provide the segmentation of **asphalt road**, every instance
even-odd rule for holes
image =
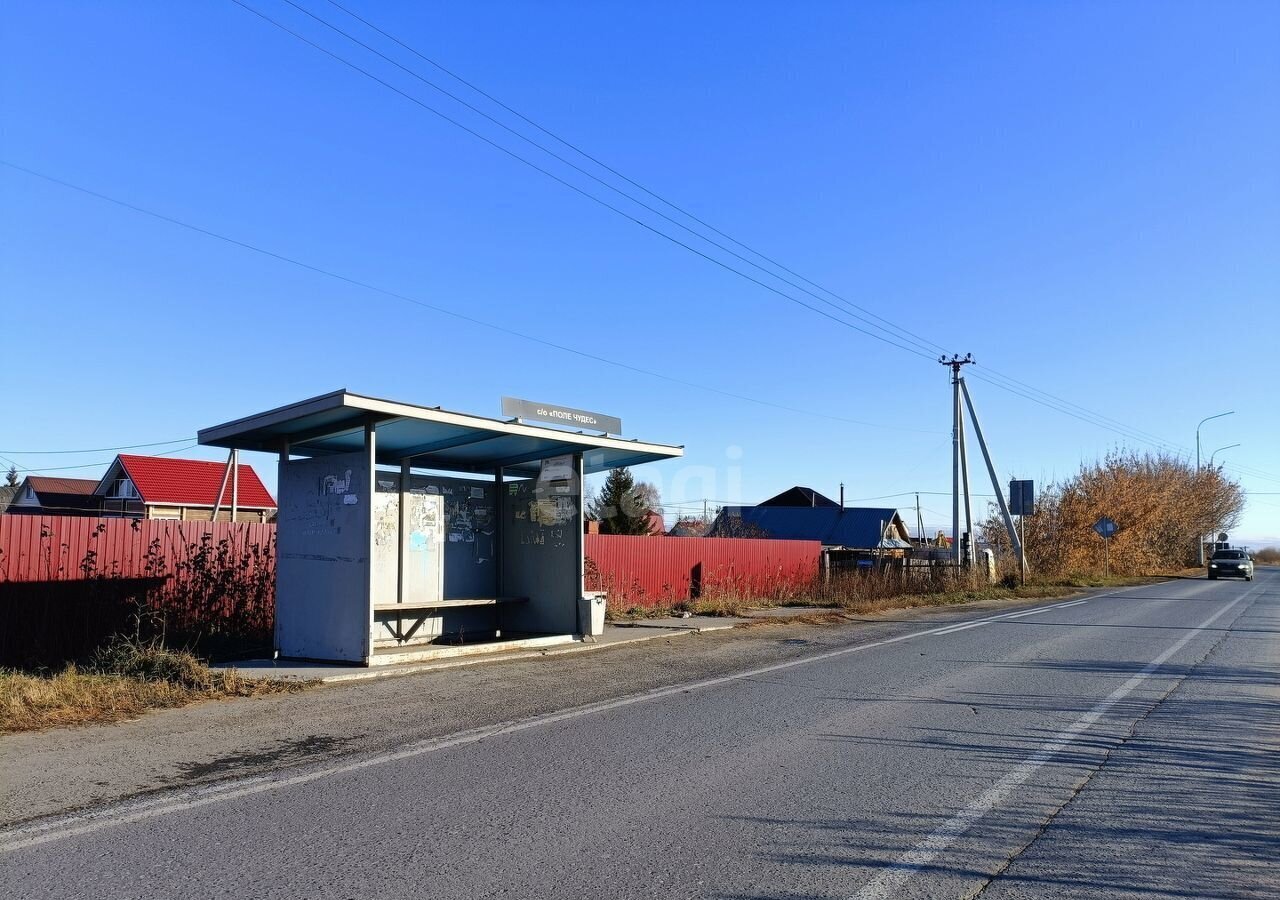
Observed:
[[[489,725],[187,789],[153,794],[0,830],[0,895],[18,897],[519,897],[990,897],[1280,897],[1280,572],[1261,568],[1255,583],[1186,580],[1009,612],[971,612],[944,624],[922,621],[878,639],[825,647],[749,668]]]

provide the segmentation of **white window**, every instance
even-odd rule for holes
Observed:
[[[130,479],[126,477],[119,477],[113,484],[109,496],[114,499],[138,499],[138,494]]]

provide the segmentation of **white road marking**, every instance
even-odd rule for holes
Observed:
[[[986,621],[979,621],[949,628],[945,630],[936,632],[938,636],[953,634],[957,632],[983,626],[990,623]]]
[[[896,896],[903,886],[920,868],[929,864],[997,806],[1001,804],[1047,762],[1080,737],[1095,724],[1117,703],[1136,689],[1173,656],[1220,617],[1252,593],[1251,591],[1219,609],[1194,629],[1180,638],[1070,726],[1045,743],[1034,753],[891,865],[883,870],[854,895],[854,900],[876,900]]]
[[[297,785],[423,755],[545,725],[572,720],[641,703],[752,678],[944,632],[956,626],[946,625],[863,644],[829,651],[724,676],[654,690],[522,720],[482,727],[411,744],[397,751],[374,754],[344,763],[292,774],[278,773],[229,780],[212,786],[170,791],[141,800],[127,801],[0,831],[0,854],[204,806]],[[999,614],[965,624],[965,628],[1002,619],[1015,614]],[[1077,600],[1036,608],[1038,613],[1086,602]]]
[[[1085,604],[1089,601],[1085,599],[1080,599],[1066,603],[1060,604],[1055,606],[1029,610],[1005,615],[1004,619],[1015,619],[1033,615],[1038,615],[1054,609],[1063,609]]]
[[[1020,612],[1002,614],[959,625],[949,626],[935,632],[934,635],[946,635],[981,626],[993,622],[1020,618],[1026,616],[1037,615],[1054,610],[1077,606],[1087,603],[1088,599],[1078,599],[1071,601]]]

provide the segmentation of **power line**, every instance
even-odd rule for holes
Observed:
[[[939,434],[937,430],[912,428],[864,421],[781,404],[656,372],[528,334],[348,276],[276,252],[66,181],[0,158],[0,164],[28,175],[188,230],[348,284],[511,336],[645,376],[778,410],[873,428],[925,434]]]
[[[328,0],[329,3],[380,35],[390,40],[439,70],[596,165],[696,223],[789,274],[879,321],[906,337],[914,338],[940,352],[942,347],[841,296],[804,276],[695,215],[667,198],[660,195],[614,168],[575,144],[558,135],[451,70],[425,55],[410,45],[333,0]]]
[[[521,163],[646,230],[714,264],[795,304],[872,338],[923,358],[931,358],[930,354],[839,318],[749,274],[671,235],[565,179],[453,118],[333,51],[326,48],[240,0],[230,0],[234,3],[288,34],[410,101]]]
[[[784,277],[690,227],[524,134],[395,59],[385,54],[293,0],[283,1],[338,34],[518,138],[607,189],[623,197],[678,228],[746,264],[831,307],[850,315],[876,329],[890,333],[884,325],[899,333],[891,335],[898,340],[905,340],[929,354],[939,351],[941,347],[806,279],[681,209],[670,202],[639,185],[543,128],[535,126],[566,146],[671,208],[781,269],[833,296],[855,312],[850,312],[811,290]],[[342,11],[426,61],[432,62],[413,48],[345,8],[333,3]],[[484,94],[504,109],[511,111],[510,107]],[[885,324],[879,325],[859,313],[864,313]]]
[[[184,438],[172,440],[111,447],[90,448],[79,450],[10,450],[0,451],[0,453],[18,455],[61,455],[100,452],[109,452],[169,445],[191,440],[189,436]]]
[[[17,472],[34,474],[52,471],[65,471],[99,467],[109,465],[114,462],[114,459],[90,463],[64,466],[48,467],[18,468]],[[182,452],[197,447],[199,443],[192,443],[185,446],[159,452],[154,455],[161,456]]]

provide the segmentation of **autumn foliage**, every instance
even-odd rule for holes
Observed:
[[[1037,499],[1035,515],[1025,516],[1025,542],[1029,565],[1036,572],[1053,575],[1102,571],[1104,563],[1104,542],[1091,527],[1101,516],[1109,516],[1121,527],[1109,546],[1111,572],[1119,574],[1146,574],[1196,565],[1198,539],[1235,526],[1245,504],[1241,486],[1225,477],[1220,467],[1199,469],[1179,457],[1116,451],[1096,464],[1086,464],[1072,478],[1045,486]],[[981,527],[981,538],[1007,551],[1009,541],[999,514],[992,514]]]

